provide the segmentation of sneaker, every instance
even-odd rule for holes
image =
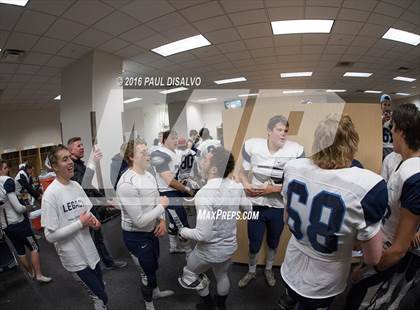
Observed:
[[[127,262],[123,261],[114,260],[113,264],[109,266],[104,267],[106,268],[104,269],[109,270],[121,269],[127,266]]]
[[[243,288],[247,286],[252,280],[256,278],[256,273],[249,272],[238,282],[238,286],[241,288]]]
[[[51,277],[47,277],[43,275],[39,276],[35,276],[37,277],[33,279],[37,281],[37,282],[44,283],[49,283],[53,280],[52,279]]]
[[[154,299],[158,299],[168,297],[174,295],[174,291],[170,290],[165,290],[161,291],[158,287],[154,289],[153,288],[153,293],[152,298]]]
[[[273,287],[274,287],[276,283],[276,279],[275,279],[273,270],[271,269],[266,269],[265,268],[264,273],[268,286]]]

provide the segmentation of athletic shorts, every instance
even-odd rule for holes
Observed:
[[[31,252],[35,251],[39,251],[39,247],[32,230],[30,225],[29,220],[25,219],[23,221],[15,224],[11,224],[7,226],[4,230],[7,236],[15,248],[18,255],[21,256],[25,255],[25,246]]]

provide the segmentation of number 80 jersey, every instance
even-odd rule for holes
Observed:
[[[293,235],[289,242],[284,263],[281,270],[282,276],[288,285],[299,294],[308,298],[326,298],[334,296],[344,291],[351,263],[352,250],[355,239],[366,241],[372,238],[379,232],[382,218],[387,207],[387,190],[385,181],[378,175],[370,171],[356,167],[332,170],[322,169],[317,166],[309,159],[297,159],[287,163],[285,167],[283,189],[283,197],[287,197],[286,209],[288,214],[288,225]]]

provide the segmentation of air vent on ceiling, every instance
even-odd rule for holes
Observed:
[[[17,63],[21,62],[25,54],[25,51],[19,50],[9,49],[5,49],[7,50],[4,50],[1,56],[1,60],[2,62],[11,63]]]
[[[402,66],[398,68],[397,71],[397,72],[404,73],[408,72],[409,70],[409,68]]]
[[[354,62],[346,61],[340,61],[342,62],[338,62],[336,65],[336,67],[343,67],[341,68],[348,67],[352,67],[354,64]]]

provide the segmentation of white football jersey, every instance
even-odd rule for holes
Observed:
[[[414,214],[416,215],[420,215],[420,157],[413,157],[415,158],[410,158],[404,161],[399,165],[396,168],[391,175],[388,182],[388,202],[389,208],[384,220],[383,229],[385,241],[392,243],[396,235],[400,214],[400,208],[406,208]],[[418,248],[415,253],[420,253]]]
[[[252,175],[251,183],[254,185],[261,185],[265,183],[276,184],[282,184],[283,180],[283,170],[285,165],[289,160],[298,158],[304,156],[304,150],[303,146],[295,142],[287,140],[283,146],[283,147],[273,154],[268,150],[267,139],[261,138],[253,138],[246,141],[242,149],[242,153],[243,161],[242,165],[244,170],[251,171]],[[256,197],[250,197],[250,199],[254,205],[265,206],[279,208],[284,208],[283,199],[281,193],[273,193],[268,195]]]
[[[383,161],[382,166],[381,176],[387,181],[388,181],[392,173],[402,161],[402,159],[401,155],[395,152],[391,152],[393,153],[388,154]]]
[[[383,148],[386,149],[392,149],[393,147],[393,140],[391,130],[392,126],[392,122],[390,121],[388,121],[383,124]]]
[[[196,153],[193,149],[187,149],[182,151],[181,150],[177,150],[178,156],[180,156],[180,158],[178,170],[176,177],[177,180],[181,181],[190,179],[194,177],[193,169]]]
[[[9,225],[19,223],[23,221],[24,219],[23,213],[19,212],[14,208],[12,204],[9,200],[8,195],[12,193],[16,193],[16,184],[15,180],[8,176],[0,176],[0,202],[3,202],[0,208],[1,211],[0,216],[0,224],[1,228],[5,228]]]
[[[368,170],[355,167],[333,170],[321,169],[309,159],[297,159],[286,163],[283,187],[283,194],[287,201],[288,225],[293,234],[288,245],[284,262],[281,268],[282,277],[291,288],[301,295],[308,298],[327,298],[339,294],[345,290],[351,263],[353,245],[356,239],[363,241],[369,240],[379,232],[383,216],[387,207],[387,190],[385,181],[378,175]]]
[[[161,172],[169,171],[176,177],[178,170],[181,157],[179,152],[175,152],[171,150],[164,146],[160,146],[154,150],[151,154],[151,161],[156,173],[156,177],[159,191],[162,192],[171,191],[175,191],[175,189],[170,187],[169,186],[160,175]]]

